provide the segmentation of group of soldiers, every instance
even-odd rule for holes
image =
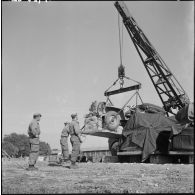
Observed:
[[[71,163],[69,168],[74,169],[79,167],[76,164],[77,156],[78,158],[80,151],[80,146],[82,142],[81,137],[81,131],[79,126],[78,117],[77,113],[71,115],[72,120],[69,124],[69,122],[64,122],[65,126],[63,130],[62,130],[60,142],[62,150],[63,159],[62,161],[62,165],[67,165]],[[42,116],[40,113],[36,113],[33,115],[33,119],[30,123],[28,129],[29,140],[30,146],[29,163],[29,167],[26,169],[30,171],[33,170],[38,170],[38,169],[35,165],[39,155],[39,145],[40,139],[39,141],[40,131],[40,127],[39,123]],[[72,150],[71,159],[69,159],[68,141],[68,137],[70,134],[70,141],[72,145]]]

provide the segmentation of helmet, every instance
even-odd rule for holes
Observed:
[[[42,117],[40,116],[43,116],[39,113],[35,113],[33,114],[33,118],[34,118],[38,116]]]
[[[70,117],[75,118],[77,115],[77,113],[74,113],[70,115],[72,116]]]

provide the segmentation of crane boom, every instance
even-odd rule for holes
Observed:
[[[130,13],[127,7],[123,1],[116,1],[114,4],[116,8],[123,20],[124,26],[125,26],[130,37],[136,49],[151,80],[163,104],[163,106],[168,115],[168,113],[176,114],[171,110],[176,108],[181,109],[184,105],[189,103],[189,99],[186,93],[173,74],[150,42],[145,35],[133,17]]]

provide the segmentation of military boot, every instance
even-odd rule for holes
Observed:
[[[78,169],[79,168],[78,165],[77,166],[75,162],[71,162],[70,169]]]
[[[26,170],[31,171],[35,171],[39,169],[33,166],[35,165],[29,165],[28,169],[27,167]]]

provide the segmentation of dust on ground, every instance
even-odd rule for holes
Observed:
[[[133,163],[79,163],[79,169],[74,170],[60,166],[48,166],[48,162],[44,161],[42,162],[38,162],[36,166],[39,167],[39,171],[26,171],[25,169],[27,166],[28,162],[24,160],[14,159],[10,160],[2,160],[2,194],[18,194],[35,193],[33,194],[42,193],[40,194],[49,193],[194,193],[194,164],[155,164]]]

